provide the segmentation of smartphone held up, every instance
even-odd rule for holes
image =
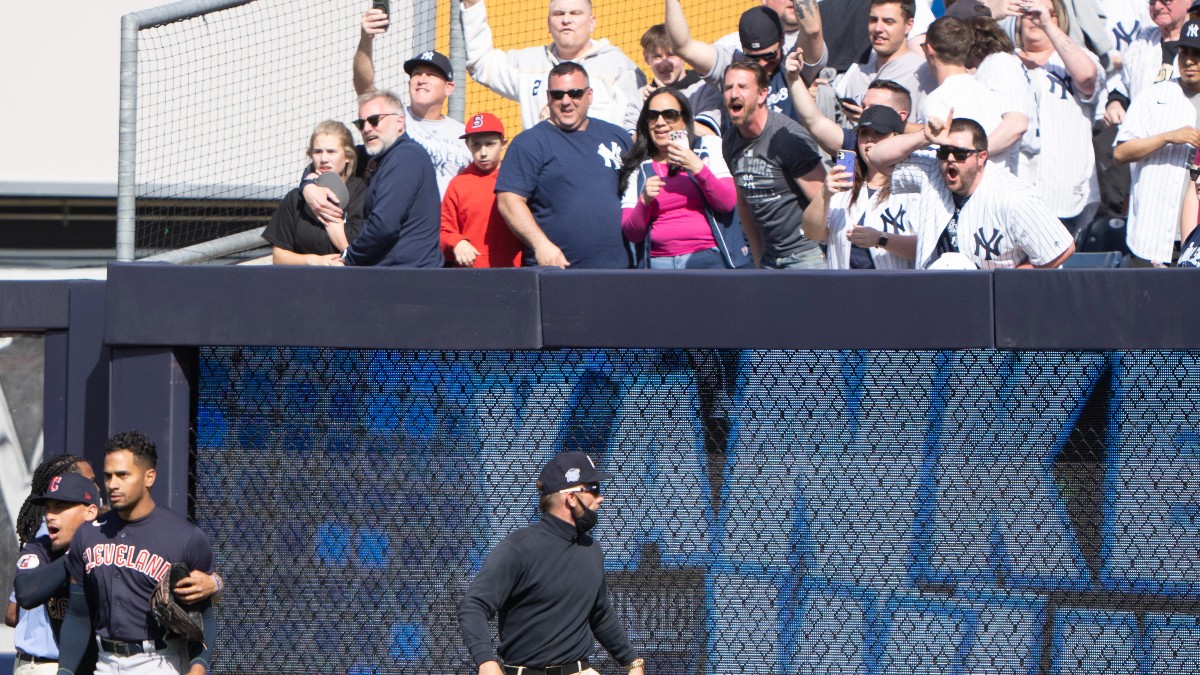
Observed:
[[[371,7],[373,9],[379,9],[390,18],[390,0],[372,0]],[[384,27],[383,30],[386,31],[388,27]]]

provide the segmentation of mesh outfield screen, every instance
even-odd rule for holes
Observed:
[[[242,5],[138,30],[136,191],[137,209],[137,258],[265,225],[277,201],[297,184],[307,161],[304,155],[309,135],[318,122],[329,118],[348,123],[356,117],[351,63],[359,40],[361,16],[371,2],[327,2],[319,0],[255,0]],[[407,79],[401,64],[420,50],[433,48],[450,53],[450,0],[418,3],[391,1],[392,28],[374,42],[376,85],[397,91],[407,102]],[[505,49],[548,44],[547,0],[485,0],[497,48]],[[593,4],[598,26],[594,36],[608,38],[641,67],[640,37],[648,27],[663,20],[663,5],[625,0],[599,0]],[[735,30],[742,5],[703,0],[686,6],[695,36],[710,41]],[[466,111],[491,111],[502,117],[511,137],[522,128],[516,103],[502,99],[458,72],[458,86],[467,86]]]
[[[272,348],[202,348],[197,394],[195,504],[198,524],[211,535],[231,591],[219,607],[218,669],[222,672],[472,673],[458,633],[455,606],[489,550],[502,536],[536,518],[534,477],[553,452],[583,449],[614,475],[598,525],[614,600],[634,643],[655,673],[1200,673],[1197,445],[1197,354],[1184,352],[876,352],[633,350],[566,350],[535,352],[431,352]]]

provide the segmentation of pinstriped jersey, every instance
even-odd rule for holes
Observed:
[[[986,57],[979,65],[974,75],[975,79],[996,95],[996,100],[999,105],[996,112],[1001,116],[1010,113],[1020,113],[1027,117],[1030,131],[1026,133],[1036,137],[1037,117],[1035,113],[1035,102],[1029,79],[1020,59],[1012,53],[998,52]],[[994,158],[998,163],[1003,158],[1003,164],[1017,176],[1021,143],[1015,143],[1000,157]],[[984,129],[989,134],[993,133],[991,129]]]
[[[851,205],[851,191],[836,193],[830,200],[828,210],[828,225],[827,256],[829,269],[850,269],[851,244],[845,237],[850,228],[860,224],[891,235],[913,235],[915,195],[909,194],[902,195],[892,194],[881,202],[868,194],[868,189],[864,186],[859,192],[857,200]],[[868,250],[877,269],[913,269],[913,261],[898,257],[881,248],[874,247]]]
[[[1174,242],[1178,236],[1183,192],[1188,181],[1186,165],[1195,149],[1185,144],[1167,144],[1147,157],[1131,164],[1132,177],[1127,235],[1127,243],[1132,253],[1144,259],[1156,262],[1170,262]],[[1133,100],[1115,139],[1116,144],[1135,139],[1144,138],[1186,126],[1196,126],[1196,111],[1177,80],[1155,84],[1142,96]]]
[[[1087,204],[1100,200],[1094,154],[1079,150],[1090,145],[1092,137],[1092,118],[1102,85],[1099,79],[1091,96],[1085,96],[1079,91],[1059,54],[1055,52],[1044,66],[1028,70],[1037,105],[1038,122],[1041,132],[1041,148],[1039,154],[1022,153],[1019,175],[1033,183],[1055,217],[1066,218],[1078,215]],[[1089,52],[1085,52],[1099,76],[1103,72],[1097,58]]]
[[[1156,83],[1168,81],[1177,77],[1178,59],[1173,59],[1171,63],[1164,64],[1161,33],[1160,29],[1152,22],[1141,26],[1132,37],[1130,42],[1123,52],[1124,64],[1118,89],[1133,101]]]
[[[989,163],[985,165],[982,181],[959,212],[957,231],[958,250],[982,269],[1009,268],[1028,262],[1037,265],[1045,265],[1064,252],[1072,244],[1072,238],[1060,221],[1051,214],[1040,197],[1028,184],[1002,168]],[[893,193],[918,195],[916,212],[918,241],[916,267],[923,270],[933,262],[937,243],[955,211],[954,197],[946,186],[936,159],[931,153],[921,152],[898,164],[892,175]]]

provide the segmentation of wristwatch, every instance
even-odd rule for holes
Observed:
[[[877,243],[875,247],[882,249],[886,248],[886,246],[889,240],[887,234],[880,234]]]
[[[627,671],[631,671],[637,668],[643,668],[645,663],[644,658],[637,658],[629,663],[626,667]]]

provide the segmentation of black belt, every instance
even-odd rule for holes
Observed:
[[[584,671],[590,668],[589,662],[585,659],[565,665],[549,666],[542,669],[508,665],[504,665],[504,671],[506,675],[573,675]]]
[[[138,642],[127,642],[110,640],[103,638],[99,638],[99,644],[102,651],[108,652],[120,656],[130,656],[144,653],[149,650],[146,644],[152,641]],[[167,648],[167,642],[160,640],[153,640],[153,646],[155,650],[161,650]]]
[[[47,658],[34,656],[19,650],[16,650],[16,659],[36,665],[37,664],[42,664],[57,663],[57,658]]]

